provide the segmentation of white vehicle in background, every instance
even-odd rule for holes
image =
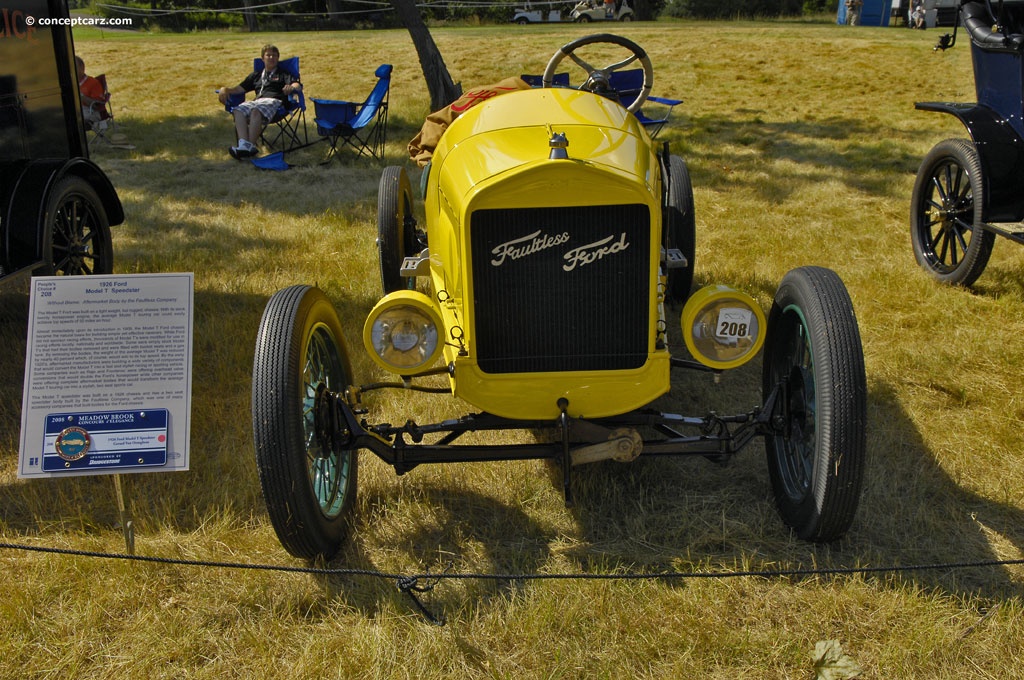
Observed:
[[[634,20],[634,14],[632,8],[626,0],[618,0],[614,2],[601,3],[597,0],[580,0],[570,14],[572,21],[579,23],[588,23],[592,21],[620,21],[627,22]]]
[[[524,7],[515,9],[515,12],[511,22],[521,25],[533,23],[557,23],[570,21],[568,14],[563,15],[563,9],[554,9],[552,4],[546,12],[541,9],[534,9],[530,3],[526,3]],[[565,9],[569,8],[566,4]]]

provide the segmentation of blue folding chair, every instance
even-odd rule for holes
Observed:
[[[519,77],[532,87],[539,88],[543,86],[543,75],[523,74]],[[567,72],[553,74],[553,87],[570,87],[570,78]]]
[[[388,104],[392,65],[383,63],[375,71],[377,82],[367,98],[361,103],[339,100],[331,100],[312,98],[315,114],[314,118],[318,134],[327,140],[331,148],[324,162],[328,161],[338,153],[339,146],[348,146],[355,150],[358,156],[370,155],[377,159],[383,159],[386,136]]]
[[[630,106],[636,99],[643,87],[643,69],[632,69],[623,71],[613,71],[609,78],[609,85],[618,94],[619,102],[625,107]],[[664,125],[668,123],[674,107],[682,103],[682,100],[669,99],[649,95],[645,103],[656,105],[651,108],[659,113],[658,117],[651,117],[642,110],[636,113],[636,117],[646,128],[652,138],[656,137]],[[570,87],[569,73],[555,73],[553,79],[553,87]],[[539,75],[524,74],[519,77],[533,87],[541,87],[543,82],[543,76]]]
[[[286,151],[308,145],[308,135],[305,118],[306,104],[303,91],[301,89],[289,94],[288,99],[275,117],[266,124],[261,134],[261,142],[272,150],[279,145],[282,150]],[[300,81],[299,57],[295,56],[278,62],[278,67]],[[246,94],[230,95],[225,109],[230,113],[245,100]],[[253,64],[253,72],[262,72],[265,64],[261,58],[255,58]]]
[[[621,71],[613,71],[609,77],[609,85],[619,96],[619,102],[625,107],[629,107],[636,99],[643,88],[644,73],[641,68]],[[668,123],[674,107],[682,103],[682,100],[670,99],[649,95],[643,105],[652,105],[651,110],[657,111],[657,117],[651,117],[642,109],[635,114],[648,131],[652,139],[656,137],[662,128]]]

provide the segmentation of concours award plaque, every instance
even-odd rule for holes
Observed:
[[[32,279],[22,412],[22,426],[18,477],[36,477],[188,470],[193,316],[193,279],[191,273],[69,277],[37,277]]]

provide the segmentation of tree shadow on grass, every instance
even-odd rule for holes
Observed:
[[[487,600],[520,589],[523,582],[499,577],[508,574],[530,574],[539,572],[550,556],[550,537],[543,527],[519,509],[472,490],[426,481],[405,486],[414,490],[417,505],[427,508],[426,512],[409,513],[396,489],[397,484],[386,485],[380,493],[364,494],[352,525],[351,537],[328,567],[395,574],[395,569],[372,558],[370,553],[386,557],[389,564],[404,565],[396,569],[401,574],[411,574],[407,564],[419,564],[418,573],[442,574],[446,571],[478,575],[482,577],[449,579],[439,588],[426,594],[414,594],[434,613],[461,609],[465,602]],[[391,601],[404,610],[411,604],[398,592],[394,579],[368,578],[364,575],[330,575],[320,579],[326,596],[339,598],[370,616],[379,613],[383,602]],[[386,545],[369,545],[359,538],[364,531],[375,540],[386,540]],[[430,579],[421,579],[416,586],[429,586]],[[388,525],[388,531],[373,531],[382,525]]]
[[[863,494],[855,522],[846,537],[829,545],[798,541],[784,525],[775,508],[762,445],[758,440],[723,467],[691,458],[641,460],[631,465],[608,463],[576,471],[578,493],[575,516],[584,539],[576,558],[583,569],[590,564],[620,564],[638,572],[712,571],[885,567],[964,564],[1019,559],[1024,553],[1024,508],[994,498],[998,492],[984,494],[966,489],[948,474],[903,410],[890,385],[872,385],[869,396],[868,445]],[[1015,566],[949,567],[887,572],[874,576],[888,583],[910,583],[929,590],[999,599],[1024,595],[1023,568]],[[740,375],[728,378],[733,395],[746,391],[747,396],[730,410],[718,398],[714,405],[719,414],[740,412],[758,399],[761,362],[756,367],[739,369]],[[696,399],[709,389],[698,386]]]
[[[728,119],[712,115],[688,117],[685,122],[676,123],[663,135],[672,145],[673,151],[689,163],[694,187],[725,191],[746,189],[771,202],[781,202],[803,189],[826,182],[840,182],[859,192],[909,201],[909,197],[895,192],[901,188],[892,181],[894,167],[900,174],[915,174],[922,158],[909,148],[912,141],[930,139],[933,135],[926,131],[908,131],[869,125],[858,119],[836,118],[814,121],[766,121],[759,117]],[[771,179],[764,178],[764,172],[770,172]]]

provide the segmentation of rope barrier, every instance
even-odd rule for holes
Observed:
[[[548,580],[664,580],[719,579],[744,577],[769,578],[917,572],[921,571],[956,570],[1024,565],[1024,559],[967,561],[903,565],[799,568],[785,569],[696,572],[650,572],[599,574],[583,572],[571,573],[496,573],[450,572],[451,563],[443,573],[398,574],[369,569],[306,567],[282,565],[201,560],[111,553],[0,542],[0,549],[15,550],[82,557],[213,568],[270,571],[328,576],[362,576],[394,581],[400,591],[409,596],[419,611],[434,625],[444,625],[445,619],[430,612],[417,597],[415,593],[428,593],[443,580],[533,581]]]

